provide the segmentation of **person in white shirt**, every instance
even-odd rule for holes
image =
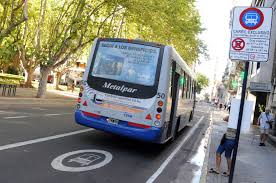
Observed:
[[[265,146],[265,142],[266,142],[270,127],[274,121],[273,115],[271,114],[270,113],[270,108],[266,108],[265,110],[266,111],[261,113],[258,119],[258,123],[260,126],[260,130],[261,134],[260,138],[260,142],[259,146]]]

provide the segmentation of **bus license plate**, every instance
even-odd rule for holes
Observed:
[[[112,124],[118,125],[119,120],[117,119],[112,118],[108,118],[107,121]]]

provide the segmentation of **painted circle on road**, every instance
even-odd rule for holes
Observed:
[[[243,39],[239,38],[235,38],[232,42],[232,48],[237,51],[238,51],[242,50],[245,46],[245,41]]]
[[[100,150],[89,149],[87,150],[80,150],[67,153],[64,154],[59,156],[52,161],[51,165],[54,169],[62,171],[71,172],[80,172],[87,171],[99,168],[104,166],[109,163],[112,159],[112,154],[106,151]]]
[[[252,8],[248,8],[243,11],[242,12],[240,15],[239,20],[242,27],[249,30],[253,30],[259,28],[262,24],[264,20],[264,16],[261,10],[260,10],[256,8],[250,7]]]

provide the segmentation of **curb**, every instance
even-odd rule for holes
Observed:
[[[210,126],[210,132],[208,140],[208,144],[206,150],[204,161],[201,172],[202,172],[199,183],[207,183],[207,176],[208,178],[207,174],[208,170],[209,158],[210,151],[211,141],[211,137],[213,128],[212,124],[213,126],[213,121],[212,117],[213,115],[213,111],[212,111],[209,124]]]

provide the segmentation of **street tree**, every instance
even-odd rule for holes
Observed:
[[[40,67],[40,79],[37,97],[45,97],[48,74],[65,64],[73,57],[84,54],[84,48],[88,47],[96,37],[111,37],[134,38],[141,38],[147,41],[152,41],[174,46],[180,53],[187,63],[191,64],[197,59],[198,55],[204,51],[204,46],[197,36],[201,31],[199,17],[198,13],[194,6],[194,0],[176,0],[172,1],[162,0],[83,0],[76,1],[72,0],[34,0],[28,4],[28,14],[27,11],[27,1],[25,0],[24,5],[25,15],[29,14],[29,20],[22,26],[18,30],[21,36],[21,43],[18,47],[22,65],[25,71],[27,78],[27,85],[31,84],[33,70],[38,66]]]
[[[63,64],[58,67],[57,67],[54,69],[55,77],[54,83],[56,91],[57,90],[61,90],[59,86],[62,76],[69,72],[71,68],[77,67],[76,66],[76,64],[78,60],[79,60],[82,55],[79,55],[75,54],[73,55]]]
[[[0,3],[0,45],[5,37],[7,37],[21,24],[28,19],[27,9],[28,5],[28,1],[26,0],[1,0]]]
[[[194,1],[188,0],[173,0],[175,1],[167,0],[128,0],[123,3],[127,9],[126,13],[127,25],[127,31],[140,38],[147,41],[151,41],[158,42],[175,47],[187,63],[190,65],[197,60],[199,54],[204,53],[206,49],[203,43],[199,40],[198,35],[202,30],[200,26],[200,17],[194,5]]]
[[[36,58],[40,61],[40,71],[41,75],[38,90],[37,97],[44,97],[46,90],[47,78],[50,72],[56,68],[62,65],[73,55],[84,48],[98,36],[106,35],[106,26],[109,19],[115,13],[123,9],[123,7],[119,7],[118,1],[92,1],[84,0],[76,1],[70,0],[66,1],[40,0],[44,2],[41,10],[44,16],[41,19],[40,26],[41,26],[39,39],[41,37],[39,51]],[[108,11],[109,9],[113,9],[114,7],[118,8],[114,11]]]
[[[15,39],[11,36],[8,37],[6,37],[2,42],[0,52],[0,70],[4,72],[7,72],[8,68],[17,66],[16,65],[16,62],[19,61],[18,55],[19,56],[17,47],[15,46],[19,43],[16,42],[19,41]]]
[[[200,93],[202,89],[206,88],[209,84],[209,80],[208,77],[207,77],[204,75],[200,73],[198,73],[196,77],[197,83],[197,88],[196,86],[197,90],[197,93]]]
[[[28,13],[29,19],[25,21],[21,28],[17,30],[21,36],[21,44],[18,45],[18,49],[20,54],[21,67],[22,67],[25,73],[25,87],[32,87],[33,74],[35,70],[38,66],[39,64],[39,60],[37,57],[40,51],[40,36],[41,19],[44,16],[42,11],[40,11],[44,5],[42,0],[40,3],[39,0],[34,0],[28,4]]]

